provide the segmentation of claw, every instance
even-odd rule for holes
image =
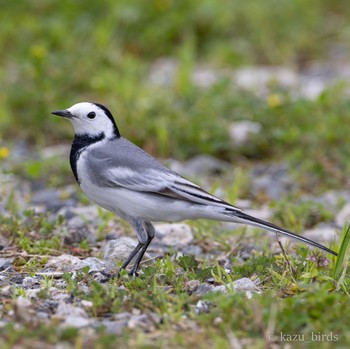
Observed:
[[[139,274],[134,268],[127,274],[131,277],[138,277],[139,275]]]
[[[104,283],[105,283],[109,281],[110,280],[112,280],[116,277],[111,273],[107,272],[103,270],[99,272],[104,276],[105,276],[105,279],[103,279],[99,282]]]

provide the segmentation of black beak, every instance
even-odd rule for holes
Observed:
[[[71,118],[74,116],[67,110],[60,110],[52,112],[52,114],[67,118]]]

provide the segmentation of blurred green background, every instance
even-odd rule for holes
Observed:
[[[306,168],[327,176],[332,185],[344,183],[347,169],[350,145],[348,139],[349,111],[348,85],[340,84],[322,93],[316,100],[296,99],[272,84],[269,91],[272,98],[241,90],[226,75],[207,88],[202,88],[193,83],[190,75],[199,64],[228,72],[247,65],[288,66],[298,72],[317,61],[332,63],[332,51],[339,46],[347,58],[350,39],[350,2],[341,0],[277,0],[253,1],[205,0],[201,1],[167,0],[140,1],[132,0],[73,1],[33,0],[35,1],[1,2],[0,41],[0,69],[1,87],[0,130],[1,144],[9,147],[20,138],[34,147],[44,148],[49,145],[66,142],[73,137],[70,125],[50,115],[50,111],[65,108],[81,101],[95,101],[106,105],[113,112],[122,134],[157,156],[166,157],[173,156],[182,160],[199,153],[206,153],[230,160],[248,159],[276,161],[286,159],[297,166],[305,162]],[[262,125],[262,131],[243,149],[234,148],[229,140],[227,129],[231,122],[242,119],[257,121]],[[164,87],[151,82],[150,74],[158,59],[169,56],[177,61],[177,67],[174,79]]]

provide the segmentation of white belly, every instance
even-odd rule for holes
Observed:
[[[206,215],[204,211],[205,206],[194,205],[185,201],[168,198],[161,199],[150,194],[132,191],[122,188],[99,188],[90,182],[82,180],[81,187],[85,194],[93,201],[104,208],[117,214],[123,213],[133,217],[137,217],[149,221],[177,221],[194,218],[205,218]]]

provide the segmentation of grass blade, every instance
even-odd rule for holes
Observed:
[[[342,268],[344,264],[345,259],[346,255],[346,252],[350,242],[350,225],[348,225],[348,226],[344,234],[343,233],[343,238],[341,244],[339,252],[333,271],[333,278],[335,279],[339,279],[339,276],[340,278],[342,272]]]

